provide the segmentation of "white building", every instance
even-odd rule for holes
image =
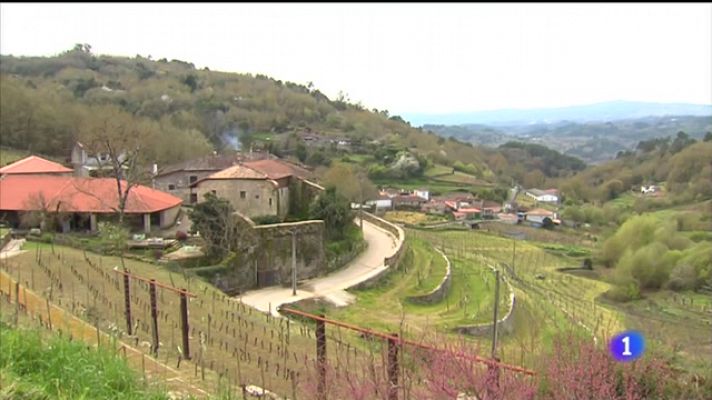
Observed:
[[[540,190],[538,189],[530,189],[525,192],[525,196],[526,195],[534,199],[539,202],[555,203],[559,203],[559,193],[557,189]]]

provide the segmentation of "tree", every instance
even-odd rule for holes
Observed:
[[[299,142],[296,147],[296,151],[295,153],[300,162],[305,162],[307,158],[308,154],[307,151],[306,146],[300,142]]]
[[[324,219],[327,239],[334,240],[338,240],[344,238],[345,229],[353,218],[349,202],[345,197],[337,193],[335,187],[328,187],[325,191],[320,194],[311,205],[309,211],[309,215],[311,219]]]
[[[190,88],[192,94],[198,87],[198,82],[197,77],[193,74],[189,74],[184,78],[182,82],[187,86]]]
[[[323,176],[322,180],[324,185],[328,187],[334,187],[338,194],[342,195],[348,200],[352,202],[361,202],[375,197],[378,193],[377,188],[362,171],[356,171],[352,166],[342,163],[334,163],[326,172]]]
[[[236,234],[235,229],[237,225],[234,218],[234,209],[228,200],[219,197],[211,193],[206,193],[204,202],[197,203],[189,215],[192,222],[192,229],[200,234],[205,239],[207,246],[207,255],[212,259],[222,259],[227,253],[233,249],[236,239]]]
[[[118,223],[122,224],[128,199],[132,189],[141,183],[150,179],[150,173],[142,156],[145,140],[154,134],[151,125],[142,121],[138,121],[128,114],[113,106],[92,107],[90,114],[86,115],[79,127],[78,137],[89,157],[95,157],[99,170],[107,169],[111,176],[115,180],[119,203],[111,207],[118,213]]]

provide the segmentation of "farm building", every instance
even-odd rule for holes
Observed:
[[[114,219],[118,212],[119,197],[116,180],[111,178],[93,178],[66,176],[15,174],[0,177],[0,217],[15,227],[45,223],[50,220],[56,222],[59,229],[64,232],[72,230],[97,230],[97,221],[103,219]],[[130,190],[124,211],[126,221],[134,228],[148,232],[154,227],[167,228],[175,222],[182,202],[179,198],[138,184]],[[122,180],[123,185],[128,184]]]

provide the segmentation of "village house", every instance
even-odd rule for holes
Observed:
[[[112,173],[113,169],[111,157],[107,154],[103,153],[95,154],[89,154],[87,151],[86,146],[79,142],[76,142],[72,150],[70,158],[76,176],[89,177],[102,177]],[[119,162],[124,162],[126,158],[126,153],[121,153],[118,157]]]
[[[269,157],[269,153],[255,152],[244,154],[240,153],[225,155],[218,155],[214,154],[197,159],[184,162],[168,166],[157,172],[153,179],[153,187],[181,198],[185,204],[194,204],[198,202],[198,196],[194,191],[192,185],[198,181],[220,171],[238,164],[242,161],[263,159]]]
[[[41,215],[45,219],[52,219],[57,222],[61,231],[80,230],[97,231],[97,222],[104,219],[113,220],[118,212],[118,194],[116,188],[116,180],[111,178],[90,178],[70,176],[16,174],[1,176],[0,181],[0,218],[9,222],[11,226],[17,228],[22,226],[26,215],[33,213]],[[150,232],[153,227],[167,228],[175,223],[182,201],[177,197],[138,184],[130,190],[124,211],[126,223],[135,230],[141,229],[145,232]]]
[[[549,189],[545,190],[535,189],[529,189],[525,191],[525,195],[534,199],[539,202],[554,203],[558,203],[560,198],[559,191],[556,189]]]
[[[654,185],[644,186],[645,185],[641,186],[640,192],[643,194],[653,194],[657,192],[659,192],[660,188],[658,186]]]
[[[374,207],[374,212],[379,213],[389,210],[393,210],[393,202],[392,198],[386,195],[380,195],[375,199],[366,201],[366,205]]]
[[[212,193],[229,201],[236,210],[249,217],[268,216],[286,217],[290,209],[290,186],[295,183],[302,183],[320,188],[306,179],[312,174],[307,170],[296,165],[280,160],[260,160],[241,163],[210,175],[193,183],[192,200],[201,201],[207,193]]]

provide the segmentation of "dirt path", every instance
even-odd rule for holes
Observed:
[[[0,259],[5,259],[10,258],[23,253],[27,250],[20,250],[25,242],[25,239],[11,239],[0,251]]]
[[[369,222],[364,220],[364,238],[368,244],[368,249],[342,269],[324,277],[312,279],[299,284],[296,297],[292,293],[292,289],[279,286],[266,288],[247,292],[240,297],[240,301],[263,312],[270,312],[276,316],[281,315],[276,311],[279,305],[285,304],[316,297],[323,297],[335,304],[341,306],[350,304],[355,300],[353,295],[344,290],[358,284],[372,277],[386,269],[384,265],[384,258],[391,256],[396,250],[396,240],[392,234]]]

